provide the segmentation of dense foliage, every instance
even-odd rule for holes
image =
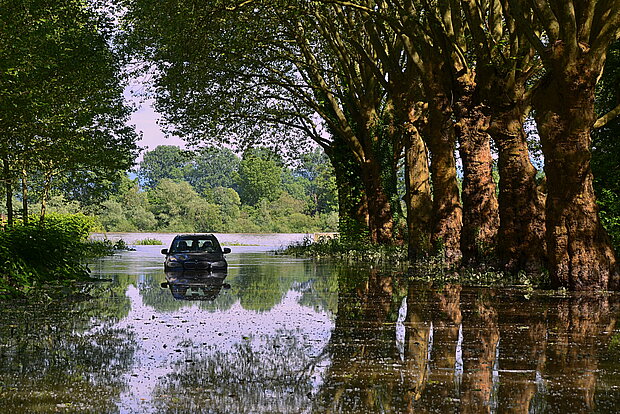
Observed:
[[[30,196],[34,195],[41,204],[41,216],[44,217],[51,187],[69,182],[80,182],[79,191],[84,195],[99,192],[99,188],[119,172],[130,168],[137,154],[136,142],[138,137],[133,128],[127,124],[131,110],[124,100],[123,93],[125,77],[118,54],[114,48],[113,18],[104,11],[112,11],[101,4],[76,0],[4,1],[0,3],[0,123],[0,157],[2,161],[4,194],[12,195],[17,187],[21,187],[22,216],[28,221]],[[12,197],[6,196],[8,221],[12,222]]]
[[[73,279],[82,279],[89,274],[84,260],[90,253],[92,245],[86,241],[95,224],[95,219],[80,214],[76,215],[70,215],[48,214],[43,226],[19,223],[9,228],[5,228],[0,231],[0,293],[14,292],[19,289],[26,291],[30,288],[45,283]]]
[[[601,210],[601,219],[607,230],[617,251],[620,251],[620,139],[620,118],[619,116],[597,130],[593,135],[592,167],[595,178],[594,184]],[[603,114],[607,113],[620,105],[620,41],[617,41],[611,48],[608,53],[605,69],[601,79],[597,96],[597,112]]]
[[[331,159],[338,185],[340,230],[345,239],[367,238],[374,243],[390,245],[407,241],[410,260],[439,253],[451,265],[492,263],[512,273],[550,273],[553,285],[576,290],[620,288],[620,270],[604,226],[615,232],[613,204],[618,191],[599,180],[596,186],[604,207],[601,219],[593,186],[591,141],[592,131],[614,117],[595,112],[596,89],[610,45],[617,40],[620,27],[620,1],[513,0],[482,2],[375,0],[329,1],[277,0],[188,2],[163,0],[156,9],[146,0],[124,0],[128,10],[123,19],[128,48],[152,76],[151,88],[166,127],[193,142],[225,142],[244,148],[256,144],[289,148],[297,142],[287,131],[314,140]],[[404,230],[396,176],[404,161],[407,226]],[[536,137],[544,159],[544,181],[531,159],[528,135]],[[618,154],[615,149],[604,150],[612,141],[597,141],[594,169],[611,165],[602,154]],[[537,131],[531,135],[526,119],[534,119]],[[256,204],[256,197],[240,195],[244,203]],[[601,110],[611,110],[615,105],[599,105]],[[492,176],[495,167],[499,176],[499,184]]]

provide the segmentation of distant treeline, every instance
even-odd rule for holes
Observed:
[[[332,168],[326,156],[318,149],[301,155],[294,166],[288,166],[273,152],[263,148],[246,150],[241,158],[228,148],[209,148],[194,152],[174,146],[158,146],[154,150],[146,152],[137,170],[137,178],[131,179],[127,174],[119,174],[116,179],[101,183],[95,188],[75,182],[74,187],[69,180],[54,188],[47,207],[49,211],[61,213],[83,213],[97,217],[102,230],[131,232],[144,231],[183,232],[300,232],[337,231],[338,222],[336,189]],[[31,192],[31,199],[36,202],[38,193],[34,187]]]

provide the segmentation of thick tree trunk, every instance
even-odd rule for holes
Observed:
[[[429,102],[429,121],[426,131],[427,142],[431,158],[431,172],[433,191],[433,212],[434,212],[431,241],[435,250],[443,252],[448,263],[457,262],[461,258],[460,245],[460,236],[462,224],[462,211],[457,180],[455,154],[455,137],[453,125],[450,116],[450,107],[449,102],[444,94],[432,91],[430,95],[434,98]]]
[[[14,223],[13,206],[13,192],[9,161],[6,157],[3,160],[3,172],[4,178],[6,203],[7,215],[7,226],[12,227]]]
[[[368,241],[369,237],[368,223],[369,219],[368,214],[368,205],[363,185],[360,178],[361,174],[360,165],[352,160],[352,155],[346,146],[339,145],[335,138],[334,147],[326,149],[326,153],[330,159],[334,169],[338,194],[339,216],[339,225],[340,239],[345,243]]]
[[[416,128],[412,126],[405,139],[405,177],[408,237],[408,256],[411,261],[419,257],[427,255],[430,251],[432,208],[432,201],[428,157],[426,146]]]
[[[499,192],[500,225],[498,239],[498,257],[502,266],[512,272],[525,271],[529,273],[540,273],[545,261],[545,250],[544,195],[539,191],[536,181],[537,171],[531,163],[523,123],[524,111],[516,107],[502,111],[499,106],[494,106],[489,130],[499,150],[498,168],[500,177]]]
[[[593,187],[593,177],[590,166],[591,150],[591,128],[595,121],[594,102],[595,81],[600,69],[577,64],[570,67],[563,67],[559,70],[550,72],[536,94],[533,102],[545,160],[548,194],[546,201],[546,242],[552,282],[557,287],[565,287],[571,290],[587,290],[617,288],[619,275],[617,262],[609,239],[600,222]]]
[[[379,160],[373,157],[366,160],[361,170],[361,177],[364,184],[368,206],[369,229],[371,242],[382,244],[391,244],[393,241],[393,230],[394,224],[392,210],[389,198],[386,193],[382,182],[381,167]]]
[[[23,167],[21,173],[22,195],[22,219],[24,225],[28,225],[29,220],[28,195],[28,191],[27,172],[25,167]]]
[[[492,174],[493,160],[490,147],[490,137],[487,131],[489,123],[488,111],[479,102],[476,96],[475,84],[467,79],[461,79],[460,98],[456,105],[456,112],[458,119],[456,123],[456,128],[459,144],[459,149],[464,171],[462,190],[463,220],[460,244],[464,262],[471,263],[479,262],[484,258],[491,257],[496,245],[497,232],[499,227],[499,215],[495,184]]]

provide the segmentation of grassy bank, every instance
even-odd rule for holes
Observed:
[[[95,224],[95,219],[79,214],[72,215],[50,214],[42,225],[33,217],[32,224],[17,223],[11,227],[0,227],[0,295],[14,295],[25,294],[35,287],[46,284],[89,279],[89,271],[85,262],[90,258],[110,254],[113,250],[111,243],[86,241]]]

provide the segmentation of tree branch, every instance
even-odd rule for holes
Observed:
[[[616,117],[620,115],[620,104],[604,115],[597,119],[593,126],[596,129],[604,126],[612,120],[616,118]]]

